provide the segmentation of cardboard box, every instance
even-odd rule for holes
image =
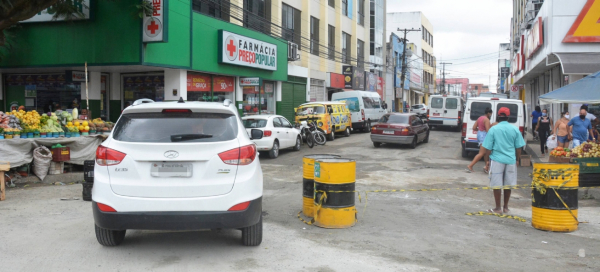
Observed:
[[[523,167],[530,167],[531,165],[531,156],[529,155],[521,155],[520,160],[520,166]]]

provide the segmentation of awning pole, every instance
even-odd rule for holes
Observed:
[[[88,79],[87,64],[87,60],[85,63],[85,74],[86,92],[86,105],[88,114],[89,116],[89,101],[88,84]]]

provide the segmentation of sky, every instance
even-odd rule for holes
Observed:
[[[438,61],[437,70],[438,78],[441,78],[440,68],[439,62],[449,62],[453,65],[446,65],[446,78],[469,78],[470,83],[479,83],[490,86],[490,90],[495,91],[498,71],[497,67],[500,43],[510,43],[510,22],[512,15],[512,0],[399,0],[387,0],[387,12],[404,12],[421,11],[433,25],[434,47],[434,54]],[[510,51],[505,51],[500,55],[505,59],[510,59]],[[389,28],[394,26],[385,26]]]

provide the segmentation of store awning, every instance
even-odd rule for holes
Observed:
[[[600,103],[600,70],[582,79],[539,97],[540,104],[563,103],[570,103],[593,104]]]
[[[419,91],[411,90],[412,91],[417,94],[423,96],[424,94],[424,93]]]
[[[593,73],[600,70],[600,53],[591,53],[581,52],[579,53],[554,53],[550,54],[547,58],[547,64],[549,65],[560,62],[562,69],[563,74],[583,74],[585,75]]]

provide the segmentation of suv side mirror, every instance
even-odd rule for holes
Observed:
[[[258,140],[263,138],[263,131],[258,129],[251,129],[251,140]]]

